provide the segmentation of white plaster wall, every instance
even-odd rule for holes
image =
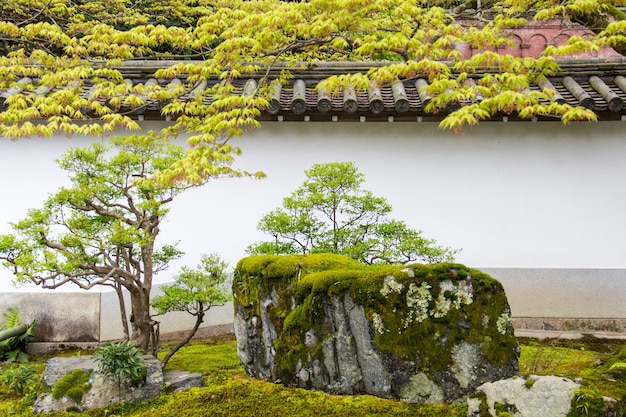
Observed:
[[[506,268],[481,268],[477,268],[498,279],[504,286],[511,309],[513,317],[579,319],[626,319],[626,269],[564,269]]]
[[[196,264],[201,252],[219,252],[232,266],[242,257],[247,244],[266,238],[255,227],[262,215],[275,207],[305,179],[303,171],[316,162],[354,161],[366,176],[365,187],[388,199],[394,207],[393,215],[447,246],[463,249],[457,260],[471,266],[529,268],[626,268],[626,165],[623,161],[626,154],[625,123],[581,124],[564,128],[560,123],[485,123],[461,135],[440,131],[434,123],[276,123],[267,123],[235,141],[244,151],[237,164],[248,170],[263,170],[268,176],[266,180],[226,179],[208,184],[179,197],[162,227],[161,242],[178,242],[189,255],[162,276],[163,281],[183,263]],[[53,192],[65,181],[64,174],[53,162],[67,146],[85,146],[88,139],[57,137],[52,139],[0,140],[0,174],[4,180],[0,186],[3,202],[0,206],[0,233],[11,232],[7,222],[20,219],[28,208],[37,206],[49,192]],[[4,269],[0,274],[0,282],[5,284],[13,278]],[[159,123],[145,123],[146,128],[159,127]]]
[[[58,342],[98,342],[100,335],[100,293],[69,293],[57,291],[53,293],[0,292],[0,318],[9,308],[18,307],[19,323],[26,324],[36,321],[35,341]],[[0,320],[3,325],[5,320]]]
[[[205,218],[194,227],[197,243],[190,240],[182,243],[223,252],[231,259],[238,258],[249,241],[264,238],[253,230],[261,215],[274,208],[305,179],[303,171],[316,162],[354,161],[366,175],[366,187],[393,203],[395,217],[404,221],[445,245],[464,249],[457,259],[463,263],[488,267],[545,268],[622,268],[626,266],[626,166],[623,162],[626,152],[625,123],[618,122],[564,127],[558,123],[486,123],[462,135],[455,135],[438,130],[436,124],[400,123],[281,123],[267,124],[241,141],[244,152],[238,162],[243,168],[263,170],[269,177],[261,182],[237,179],[217,182],[198,192],[198,199],[190,193],[173,212],[185,218],[193,217],[201,206]],[[202,236],[211,236],[204,245]]]

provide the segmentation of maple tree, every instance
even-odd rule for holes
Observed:
[[[626,26],[621,9],[625,0],[513,0],[497,1],[317,0],[293,2],[274,0],[184,0],[146,1],[6,0],[0,7],[0,88],[17,88],[19,92],[6,98],[4,111],[0,112],[0,135],[11,138],[67,132],[71,134],[104,135],[120,127],[137,131],[141,127],[130,114],[153,98],[163,103],[162,114],[174,120],[158,134],[168,137],[188,133],[190,147],[182,158],[158,176],[164,182],[183,179],[200,182],[212,172],[212,161],[219,155],[237,155],[238,149],[227,144],[231,138],[259,125],[258,116],[268,107],[273,85],[288,82],[293,70],[315,61],[371,61],[371,69],[363,73],[347,73],[329,77],[317,87],[334,93],[347,85],[365,91],[371,84],[384,85],[420,74],[429,78],[428,92],[433,98],[426,109],[433,112],[457,108],[442,120],[441,128],[458,130],[500,113],[517,112],[521,118],[552,114],[567,123],[573,120],[596,120],[593,111],[550,101],[551,91],[530,91],[529,84],[558,70],[557,56],[609,47],[624,51]],[[581,22],[593,30],[592,36],[574,36],[563,47],[548,47],[541,58],[515,58],[490,51],[509,42],[508,31],[536,20],[562,19],[566,22]],[[181,79],[181,84],[126,83],[123,68],[147,63],[158,69],[152,75],[159,79]],[[232,81],[254,74],[260,82],[244,95],[234,93]],[[207,79],[223,80],[184,102],[180,95]],[[457,45],[466,44],[485,52],[463,59]],[[482,77],[478,83],[466,82],[471,75],[488,67],[492,75]],[[83,85],[91,85],[88,94],[80,94]],[[19,90],[35,91],[39,94],[24,94]],[[25,85],[25,76],[33,82]],[[209,94],[213,100],[203,100]]]

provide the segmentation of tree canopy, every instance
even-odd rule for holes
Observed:
[[[334,92],[346,85],[362,90],[373,84],[384,85],[419,74],[429,77],[430,109],[436,111],[464,102],[441,122],[441,128],[459,130],[502,112],[516,112],[522,117],[551,114],[567,123],[573,120],[596,120],[593,111],[550,101],[550,91],[530,91],[529,84],[558,70],[557,57],[611,46],[622,53],[626,49],[624,0],[507,0],[503,1],[343,0],[317,0],[290,2],[275,0],[181,0],[147,1],[5,0],[0,7],[0,87],[5,108],[0,113],[0,135],[11,138],[59,133],[105,135],[119,128],[134,130],[141,128],[131,114],[150,98],[163,102],[162,114],[172,118],[173,123],[157,133],[165,136],[190,135],[187,153],[158,176],[163,181],[189,180],[199,183],[214,172],[213,160],[236,155],[240,151],[229,144],[229,139],[259,125],[258,116],[268,107],[273,85],[288,82],[294,70],[302,67],[302,62],[339,61],[363,61],[373,63],[369,71],[336,75],[319,84],[318,88]],[[572,22],[582,23],[591,30],[589,36],[574,36],[562,47],[549,46],[540,58],[516,58],[495,53],[497,47],[510,43],[509,30],[547,19],[561,19],[565,28]],[[157,70],[149,75],[161,79],[181,79],[181,84],[127,83],[123,68],[148,62]],[[255,89],[243,95],[233,93],[233,81],[251,74],[261,77]],[[191,100],[181,101],[182,92],[209,79],[221,80]],[[491,75],[474,84],[465,82],[471,75],[488,67]],[[468,58],[460,55],[458,46],[463,43],[483,52]],[[281,68],[278,76],[269,77],[271,68]]]
[[[329,253],[342,254],[367,264],[383,263],[390,264],[403,264],[419,260],[431,263],[453,260],[459,251],[437,246],[435,240],[423,237],[422,232],[409,228],[404,222],[388,218],[393,208],[385,198],[374,196],[372,192],[361,187],[366,178],[351,161],[317,164],[305,171],[307,178],[302,185],[289,196],[284,198],[282,206],[268,213],[259,221],[258,229],[272,236],[274,240],[250,245],[247,251],[252,254],[292,254]]]

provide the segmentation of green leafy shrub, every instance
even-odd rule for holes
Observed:
[[[80,369],[76,369],[71,372],[61,377],[54,385],[52,393],[52,397],[56,400],[65,397],[72,399],[77,403],[81,403],[83,396],[91,387],[91,383],[89,383],[89,378],[91,374],[91,370],[87,371]]]
[[[23,333],[0,341],[0,360],[11,362],[28,362],[28,356],[25,352],[25,344],[33,338],[36,326],[36,322],[33,321],[29,326],[24,326],[26,331]],[[19,318],[19,312],[17,308],[13,307],[7,310],[4,314],[4,324],[0,327],[0,331],[11,329],[20,325]]]
[[[28,386],[35,383],[37,379],[37,371],[32,366],[24,364],[14,366],[5,371],[0,380],[1,383],[7,387],[9,391],[13,391],[23,395]]]
[[[147,373],[147,367],[145,363],[140,349],[132,342],[126,340],[124,341],[115,343],[111,342],[105,344],[96,351],[94,357],[98,365],[99,371],[107,378],[119,384],[127,382],[135,386],[139,385],[145,380]]]

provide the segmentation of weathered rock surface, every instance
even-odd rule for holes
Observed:
[[[143,385],[136,387],[126,384],[122,385],[121,390],[117,383],[106,380],[98,371],[97,364],[92,356],[79,356],[75,357],[56,357],[48,360],[43,376],[44,383],[51,389],[60,378],[76,369],[81,369],[85,371],[92,370],[89,380],[91,387],[84,395],[80,404],[66,397],[57,400],[53,399],[51,394],[43,394],[38,397],[33,408],[33,413],[43,413],[62,410],[70,410],[83,411],[95,408],[103,407],[120,402],[140,402],[154,398],[161,394],[163,387],[168,392],[185,390],[195,386],[203,386],[204,384],[201,374],[178,371],[162,371],[161,364],[157,359],[151,356],[144,357],[147,367],[147,376]]]
[[[477,391],[485,394],[485,399],[490,415],[496,417],[498,414],[495,408],[496,402],[507,408],[508,412],[516,417],[535,417],[539,416],[566,417],[570,410],[575,391],[580,385],[568,379],[555,376],[531,376],[530,380],[531,384],[523,378],[514,378],[487,383],[480,386]],[[480,417],[480,399],[469,399],[468,404],[468,417]]]
[[[364,393],[411,402],[450,403],[466,397],[482,384],[517,375],[518,345],[511,328],[508,302],[501,285],[486,274],[456,264],[416,265],[397,267],[368,267],[344,257],[324,254],[304,256],[265,256],[245,258],[236,267],[234,284],[235,327],[239,356],[247,373],[253,377],[340,394]]]
[[[199,387],[204,386],[204,380],[201,373],[193,373],[177,370],[164,371],[164,376],[163,387],[165,392],[169,393],[186,391],[194,387]]]

